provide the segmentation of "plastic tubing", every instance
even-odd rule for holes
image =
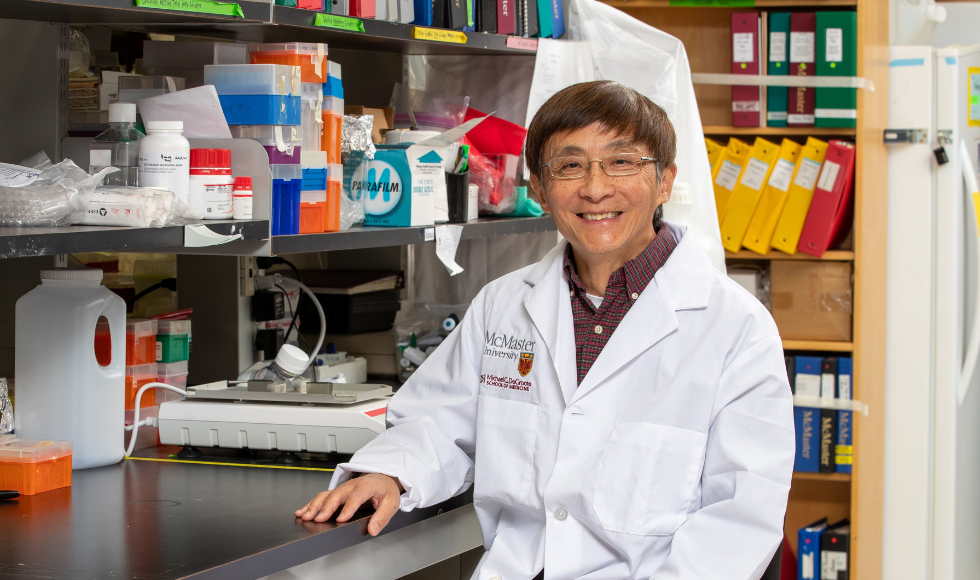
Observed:
[[[301,290],[307,294],[318,312],[320,319],[320,328],[318,340],[311,354],[307,364],[307,368],[312,365],[323,344],[325,337],[326,320],[324,312],[319,301],[313,292],[304,284],[296,280],[289,278],[283,278],[281,283],[289,283],[297,285]]]
[[[134,449],[137,438],[138,429],[141,424],[139,418],[141,398],[144,392],[151,388],[160,388],[169,390],[177,393],[186,396],[186,391],[164,383],[156,382],[152,382],[144,385],[137,391],[135,399],[133,423],[132,428],[132,433],[129,444],[125,453],[124,457],[130,457]]]

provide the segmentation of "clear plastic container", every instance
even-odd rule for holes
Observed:
[[[279,351],[274,361],[266,361],[257,363],[245,371],[239,376],[239,380],[246,380],[269,381],[267,388],[269,392],[305,392],[305,386],[312,376],[312,367],[308,368],[309,356],[299,348],[291,345],[283,345]]]
[[[301,114],[301,124],[303,137],[302,144],[303,151],[317,152],[322,150],[323,123],[322,112],[315,101],[303,99],[302,103]],[[322,108],[322,100],[320,106]]]
[[[343,183],[344,177],[342,164],[332,164],[328,167],[327,186],[327,201],[324,216],[324,232],[331,232],[340,231],[341,198],[343,194]]]
[[[292,235],[300,233],[300,210],[302,183],[302,165],[271,165],[272,178],[273,212],[271,223],[272,235]]]
[[[253,64],[275,64],[300,66],[302,70],[301,76],[302,82],[325,83],[327,75],[327,45],[310,43],[277,43],[273,44],[258,44],[249,46],[249,62]]]
[[[322,142],[322,150],[327,152],[327,159],[329,164],[341,163],[341,140],[342,124],[344,113],[344,103],[343,99],[335,97],[324,97],[322,108],[323,131]]]
[[[301,113],[302,103],[300,97],[296,96],[270,95],[242,95],[219,95],[219,99],[226,121],[230,125],[284,125],[301,126]]]
[[[140,387],[148,383],[156,381],[157,373],[157,368],[156,363],[151,363],[126,367],[125,394],[125,410],[133,410],[135,407],[135,400],[136,394]],[[151,407],[155,405],[155,389],[147,389],[141,398],[140,403],[140,407]]]
[[[156,352],[156,362],[169,363],[188,360],[191,340],[191,320],[159,320],[158,324]]]
[[[101,284],[102,270],[61,268],[41,271],[41,285],[21,297],[16,304],[15,333],[16,400],[15,429],[19,438],[72,441],[74,445],[73,468],[81,469],[117,463],[123,456],[122,432],[125,400],[125,302]],[[97,321],[105,316],[110,332],[109,364],[100,366],[93,347]]]
[[[157,381],[185,390],[187,386],[188,366],[188,361],[180,361],[171,363],[157,363]],[[157,402],[159,403],[180,398],[179,394],[163,389],[157,391]]]
[[[205,84],[213,85],[218,95],[284,95],[301,96],[301,69],[297,66],[270,64],[243,64],[241,65],[210,65],[204,67],[204,74]]]
[[[168,278],[176,278],[177,272],[176,260],[136,260],[133,267],[134,269],[133,278],[135,290],[137,294],[145,290],[151,286]],[[133,312],[137,317],[148,318],[158,313],[170,312],[177,309],[176,292],[163,288],[159,288],[139,299],[134,305]]]
[[[299,126],[265,125],[235,125],[229,127],[231,133],[234,138],[251,139],[256,141],[263,145],[276,145],[280,138],[284,144],[298,146],[302,144],[303,138],[303,129]]]
[[[71,485],[73,446],[72,441],[62,441],[27,439],[21,439],[15,436],[1,436],[0,441],[0,489],[17,491],[24,495],[32,495]]]
[[[157,320],[129,319],[126,326],[126,365],[141,365],[155,362]],[[97,340],[100,335],[97,331]]]
[[[303,100],[307,100],[316,101],[321,100],[324,95],[324,90],[323,92],[324,84],[322,83],[308,83],[304,82],[300,84],[300,95]]]
[[[90,144],[89,174],[93,175],[106,167],[112,166],[120,170],[106,176],[104,182],[107,185],[137,186],[139,170],[139,143],[146,136],[135,128],[136,114],[136,105],[131,103],[114,103],[109,105],[109,129],[95,137]]]
[[[173,92],[184,90],[185,86],[185,79],[177,77],[162,75],[154,76],[124,76],[119,78],[119,90],[151,90],[164,89],[168,92]]]

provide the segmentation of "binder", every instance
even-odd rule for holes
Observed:
[[[770,249],[771,240],[777,221],[785,203],[796,165],[803,147],[799,144],[788,139],[784,139],[781,144],[778,157],[747,228],[742,242],[743,246],[759,254],[767,254]]]
[[[791,14],[789,55],[790,65],[790,75],[801,76],[815,76],[815,50],[816,14],[811,12],[796,12]],[[812,127],[814,123],[815,92],[813,88],[799,87],[790,87],[788,92],[787,117],[787,127]]]
[[[825,142],[809,137],[796,166],[793,179],[782,211],[777,222],[771,242],[772,247],[791,255],[796,253],[798,244],[825,156],[829,145]]]
[[[497,30],[496,11],[496,4],[495,0],[476,0],[476,31],[495,34]]]
[[[797,356],[795,366],[796,373],[795,392],[796,395],[809,397],[819,397],[821,393],[822,357]]]
[[[550,14],[551,12],[551,0],[529,0],[530,3],[535,5],[539,16],[539,35],[543,38],[549,38],[553,37],[553,21]]]
[[[821,392],[820,396],[826,398],[837,398],[838,357],[832,356],[822,358],[821,385]]]
[[[375,0],[350,0],[349,7],[350,15],[365,18],[375,18],[376,12],[376,7]]]
[[[447,14],[448,18],[447,20],[448,28],[459,30],[467,26],[467,0],[446,0],[448,9]]]
[[[821,566],[820,557],[821,547],[820,542],[822,533],[827,527],[827,518],[823,518],[799,530],[798,535],[798,580],[821,580]]]
[[[515,0],[496,0],[497,14],[497,20],[498,34],[505,35],[513,35],[516,31],[516,11]]]
[[[432,0],[432,26],[439,28],[446,28],[447,20],[447,13],[448,9],[447,0]]]
[[[413,23],[420,26],[430,27],[433,23],[433,4],[432,0],[414,0],[414,11],[415,17]]]
[[[732,62],[732,74],[759,75],[759,40],[758,36],[760,23],[758,12],[731,14]],[[733,117],[732,126],[737,127],[760,127],[761,102],[760,86],[732,86],[732,105]]]
[[[397,7],[397,21],[404,24],[413,23],[415,20],[415,0],[398,0]]]
[[[820,535],[820,572],[819,579],[824,580],[849,580],[849,572],[850,564],[849,560],[850,534],[849,519],[844,519],[826,528]]]
[[[819,434],[820,408],[794,407],[794,415],[796,446],[796,451],[794,461],[794,471],[803,472],[819,472],[820,467],[819,454]]]
[[[707,138],[706,137],[705,142],[708,155],[709,165],[714,176],[714,169],[717,162],[725,148],[725,146],[711,139]]]
[[[729,206],[721,226],[722,241],[724,248],[732,252],[737,252],[741,247],[746,230],[781,150],[778,145],[761,138],[756,138],[742,173],[729,201]]]
[[[461,30],[466,31],[475,31],[475,0],[465,0],[466,14],[466,25],[461,28]]]
[[[788,381],[792,392],[795,396],[795,374],[796,376],[795,367],[795,356],[791,355],[784,355],[784,360],[786,368]]]
[[[819,258],[832,244],[839,243],[849,231],[853,215],[852,190],[855,156],[854,145],[848,142],[833,140],[829,145],[812,200],[800,237],[798,250]]]
[[[837,411],[833,409],[820,408],[819,445],[819,472],[824,473],[832,473],[836,471],[836,450],[837,428]]]
[[[774,12],[768,14],[768,43],[767,76],[789,76],[788,47],[790,28],[790,12]],[[767,126],[774,127],[786,127],[788,95],[789,87],[775,87],[769,86],[767,90]]]
[[[524,37],[535,37],[539,36],[540,29],[539,24],[539,20],[537,4],[537,0],[517,0],[523,6],[524,22]]]
[[[551,0],[550,17],[552,21],[552,37],[556,39],[562,37],[565,33],[565,27],[563,3],[562,0]]]
[[[749,145],[735,138],[730,138],[728,145],[719,159],[717,167],[713,167],[713,183],[716,205],[716,209],[718,213],[719,223],[723,222],[731,197],[732,193],[736,186],[751,149]]]
[[[838,416],[836,451],[836,473],[852,473],[853,451],[852,443],[853,431],[852,422],[853,418],[852,411],[840,410]],[[852,359],[848,357],[841,357],[838,362],[838,399],[852,400]]]
[[[856,43],[856,13],[852,11],[833,12],[832,11],[817,12],[816,23],[817,32],[816,41],[816,75],[821,76],[856,76],[857,72]],[[815,127],[856,127],[857,105],[856,88],[829,88],[817,87],[815,91]]]

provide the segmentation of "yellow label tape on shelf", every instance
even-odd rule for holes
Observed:
[[[244,19],[244,15],[240,6],[236,3],[219,2],[211,0],[134,0],[136,7],[200,13],[235,17]]]
[[[413,36],[415,39],[464,44],[467,42],[467,36],[462,32],[451,30],[438,29],[419,27],[414,28]]]
[[[366,32],[362,21],[356,18],[321,13],[317,13],[315,19],[314,25],[318,27],[325,27],[338,29],[355,32]]]

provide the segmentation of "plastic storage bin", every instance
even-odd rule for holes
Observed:
[[[301,99],[297,96],[267,95],[219,95],[219,100],[228,125],[301,125]]]
[[[301,119],[301,123],[303,134],[302,146],[304,150],[313,151],[322,151],[322,146],[323,126],[322,113],[314,101],[308,101],[304,99],[302,102]]]
[[[184,360],[170,363],[157,363],[157,381],[186,390],[188,371],[188,361]]]
[[[191,337],[191,320],[158,320],[156,360],[157,363],[169,363],[188,360]]]
[[[24,495],[32,495],[60,488],[71,486],[73,446],[72,441],[54,441],[27,439],[20,439],[13,435],[1,435],[0,440],[0,489],[17,491]]]
[[[156,363],[151,363],[126,367],[125,410],[133,410],[135,407],[135,401],[136,393],[140,387],[148,383],[156,381],[157,375],[157,370]],[[140,407],[150,407],[155,405],[155,389],[148,389],[143,395],[140,402]]]
[[[156,76],[124,76],[119,78],[118,89],[118,102],[135,103],[141,99],[177,92],[185,89],[185,79],[181,77],[158,75]]]
[[[127,321],[126,346],[126,366],[147,364],[155,362],[157,320],[148,320],[132,319]],[[97,326],[97,338],[99,335],[100,326]]]
[[[327,161],[332,164],[337,163],[341,163],[341,144],[342,122],[344,114],[344,104],[342,98],[330,96],[325,96],[322,108],[323,131],[322,142],[322,150],[327,152]]]
[[[320,168],[309,168],[304,166],[302,170],[302,179],[303,183],[302,188],[304,191],[313,190],[326,190],[327,184],[327,176],[328,170],[326,167]]]
[[[302,169],[300,165],[271,165],[273,180],[272,184],[273,204],[273,210],[271,223],[272,235],[293,235],[299,233],[300,207],[302,184]]]
[[[324,232],[330,232],[340,231],[340,225],[341,197],[343,194],[343,164],[331,164],[328,169],[327,192],[327,201],[326,210],[324,214]]]
[[[301,76],[302,82],[321,83],[326,82],[328,72],[326,59],[328,47],[324,44],[306,43],[278,43],[276,44],[261,44],[249,46],[249,62],[253,64],[276,64],[298,66],[302,69]]]
[[[295,66],[268,64],[243,64],[241,65],[214,65],[204,66],[204,74],[205,84],[213,84],[218,95],[284,95],[301,96],[300,68]]]
[[[256,141],[266,149],[271,165],[291,164],[300,165],[305,133],[302,127],[294,126],[268,125],[242,125],[229,127],[233,137],[251,139]]]

